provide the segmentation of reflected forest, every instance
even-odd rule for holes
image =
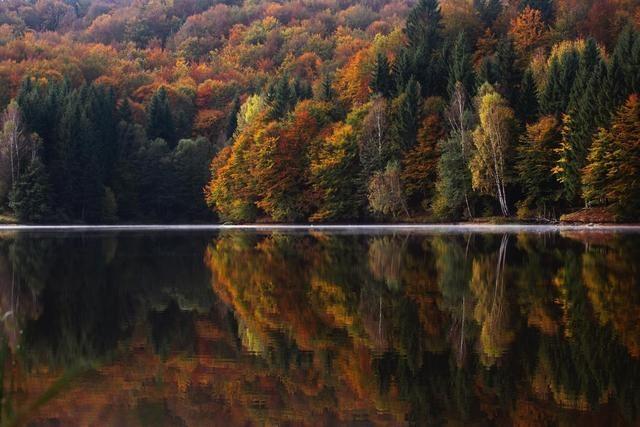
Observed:
[[[2,405],[0,414],[3,424],[201,425],[205,422],[226,425],[445,424],[463,425],[478,421],[494,425],[636,425],[640,417],[640,270],[640,235],[588,232],[485,234],[367,234],[227,231],[218,233],[68,233],[4,232],[0,237],[0,285]]]

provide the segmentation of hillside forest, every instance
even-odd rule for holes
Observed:
[[[445,221],[497,217],[547,221],[586,208],[617,221],[638,221],[640,210],[640,0],[282,0],[6,0],[0,4],[0,210],[26,223],[254,222]]]

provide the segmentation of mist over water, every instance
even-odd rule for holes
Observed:
[[[636,425],[640,418],[640,277],[640,234],[633,228],[449,226],[405,227],[164,227],[139,227],[0,229],[0,318],[2,322],[2,421],[47,425],[116,425],[375,424],[382,425],[427,424],[602,424]]]

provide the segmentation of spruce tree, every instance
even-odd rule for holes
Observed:
[[[516,64],[517,56],[512,43],[509,39],[502,39],[498,45],[495,60],[495,74],[497,78],[497,85],[501,94],[509,101],[511,105],[515,105],[517,94],[517,88],[522,78],[521,73]]]
[[[34,223],[40,223],[49,220],[52,212],[51,205],[49,180],[44,165],[37,157],[22,176],[10,195],[10,206],[14,211],[17,217],[21,222]]]
[[[394,82],[395,88],[396,93],[401,93],[410,79],[412,75],[412,70],[411,57],[408,49],[403,49],[394,62],[392,68],[392,77]]]
[[[613,53],[613,57],[617,59],[623,79],[622,84],[623,88],[622,90],[625,94],[630,94],[634,90],[635,82],[640,71],[638,61],[640,58],[636,57],[638,41],[640,37],[635,29],[631,25],[627,25],[621,32],[618,37]]]
[[[620,104],[624,103],[625,92],[624,74],[618,56],[614,55],[610,62],[606,68],[606,73],[599,87],[600,91],[598,97],[598,108],[597,121],[599,126],[606,127],[610,124],[612,116]]]
[[[430,51],[438,47],[441,42],[441,36],[440,34],[442,17],[438,0],[419,0],[409,14],[407,18],[405,30],[409,44],[412,49],[426,48],[425,51]]]
[[[159,138],[164,139],[170,147],[174,147],[176,143],[176,131],[173,114],[172,114],[167,92],[164,87],[160,87],[152,97],[147,110],[147,135],[152,140]]]
[[[460,33],[453,48],[452,57],[450,61],[448,84],[449,95],[453,93],[457,82],[461,82],[469,97],[474,96],[475,90],[475,78],[467,43],[466,37],[464,33]]]
[[[269,88],[266,95],[267,104],[269,107],[269,118],[273,120],[278,120],[284,117],[292,108],[295,103],[295,94],[291,87],[287,76],[282,76],[273,83]]]
[[[502,4],[501,0],[474,0],[473,4],[474,8],[477,12],[480,18],[486,27],[492,26],[494,22],[498,17],[502,11]]]
[[[523,75],[523,79],[520,85],[518,98],[516,105],[516,111],[520,120],[525,123],[532,123],[537,117],[539,109],[537,89],[532,70],[528,68]]]
[[[600,205],[607,205],[607,188],[608,184],[607,177],[608,173],[612,166],[610,161],[613,145],[613,139],[611,134],[607,129],[600,128],[590,148],[587,159],[587,165],[582,171],[581,179],[583,186],[583,197],[589,206]]]
[[[404,151],[413,147],[416,143],[420,119],[422,100],[420,93],[420,85],[413,79],[411,79],[402,94],[394,100],[394,110],[392,126],[395,140],[396,151]]]
[[[386,98],[391,96],[393,89],[393,85],[389,63],[385,54],[378,53],[372,74],[370,86],[371,89],[374,94],[378,94]]]
[[[239,97],[235,97],[232,103],[227,126],[225,134],[227,140],[233,136],[236,131],[238,123],[238,119],[237,116],[240,110],[241,105]]]

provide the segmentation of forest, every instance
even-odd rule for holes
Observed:
[[[640,0],[65,0],[6,0],[0,4],[0,217],[26,223],[262,222],[319,223],[417,221],[459,221],[501,217],[550,222],[577,213],[604,221],[635,222],[640,214]]]

